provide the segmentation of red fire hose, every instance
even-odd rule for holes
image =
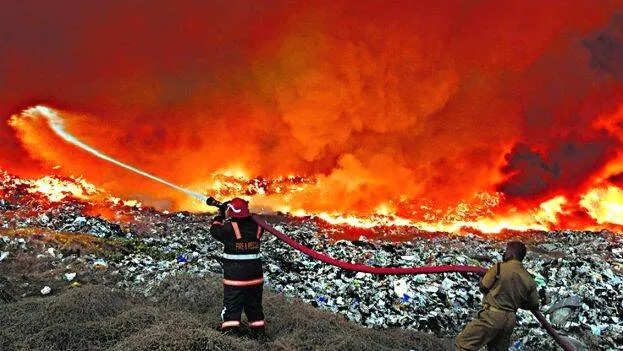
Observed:
[[[397,275],[418,274],[429,274],[459,272],[469,272],[483,275],[488,271],[485,268],[476,266],[456,265],[429,266],[419,267],[407,267],[403,268],[395,267],[374,267],[361,264],[356,264],[336,259],[302,245],[287,235],[279,231],[270,225],[257,215],[252,218],[264,229],[295,249],[311,257],[346,270],[377,274]],[[562,339],[540,311],[531,311],[543,327],[562,349],[566,351],[573,351],[575,350],[566,340]]]

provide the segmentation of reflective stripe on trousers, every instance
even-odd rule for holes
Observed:
[[[241,323],[240,321],[227,321],[222,323],[221,328],[235,327],[239,327]]]
[[[261,284],[263,283],[263,277],[259,278],[250,280],[239,280],[223,279],[223,283],[224,285],[235,286],[249,286]]]
[[[261,321],[254,321],[249,323],[249,326],[252,328],[258,328],[265,327],[265,321],[263,320],[259,320]]]

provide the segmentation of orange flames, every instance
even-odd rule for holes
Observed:
[[[81,199],[86,199],[94,197],[102,192],[91,184],[82,179],[66,179],[55,177],[47,176],[30,182],[31,186],[28,191],[32,193],[40,193],[45,195],[50,202],[58,202],[68,197],[75,197]]]
[[[385,202],[368,214],[342,213],[334,211],[307,211],[302,208],[293,208],[288,204],[298,192],[315,192],[321,184],[315,179],[291,175],[269,179],[259,177],[249,178],[241,168],[213,174],[210,178],[201,184],[208,194],[224,199],[235,197],[243,197],[251,200],[256,210],[288,212],[296,216],[314,216],[330,224],[369,229],[380,227],[413,227],[430,232],[464,232],[497,233],[505,230],[520,231],[562,229],[567,228],[560,218],[569,214],[568,201],[564,196],[558,196],[543,202],[536,208],[522,211],[504,206],[504,195],[500,193],[478,193],[472,199],[444,209],[436,208],[431,203],[425,204],[405,200]],[[110,194],[81,178],[54,176],[45,176],[35,180],[18,180],[17,184],[28,185],[28,193],[41,194],[50,202],[59,202],[69,198],[76,198],[96,203],[89,213],[113,219],[118,219],[110,209],[120,206],[141,207],[141,202],[134,200],[123,200]],[[574,229],[597,229],[612,228],[618,230],[623,223],[623,190],[612,185],[604,187],[595,187],[581,196],[578,205],[591,219],[592,225],[585,224]],[[188,210],[206,211],[205,205],[189,200],[181,207]]]
[[[413,212],[411,218],[400,217],[395,214],[400,211],[394,203],[389,202],[380,206],[370,215],[345,214],[334,212],[307,212],[303,209],[294,209],[288,206],[272,206],[272,210],[286,212],[296,216],[312,216],[333,225],[371,229],[382,227],[412,227],[429,232],[464,232],[499,233],[506,230],[518,231],[546,230],[568,228],[560,224],[560,219],[569,213],[565,209],[569,202],[562,196],[558,196],[542,203],[537,208],[523,212],[513,209],[505,214],[496,214],[504,200],[503,194],[477,194],[471,203],[464,202],[443,211],[424,205],[419,205],[419,211]],[[113,196],[80,178],[53,176],[47,176],[37,179],[29,180],[17,179],[14,184],[28,186],[27,192],[42,196],[51,203],[60,202],[70,198],[75,198],[87,201],[91,204],[88,214],[101,215],[107,218],[121,220],[119,211],[116,216],[113,208],[132,207],[142,207],[141,203],[135,200],[123,200]],[[259,211],[262,203],[283,203],[295,193],[318,185],[310,179],[292,176],[270,180],[259,178],[248,179],[238,171],[215,175],[209,193],[224,199],[238,196],[250,199]],[[582,196],[579,204],[595,225],[586,225],[575,229],[592,229],[597,230],[607,228],[618,230],[623,223],[623,190],[613,186],[594,188]],[[205,206],[196,204],[187,209],[201,211],[206,210]],[[408,207],[404,200],[401,205]]]
[[[0,72],[6,72],[0,114],[7,123],[0,124],[0,167],[21,176],[78,175],[112,195],[164,209],[205,211],[207,207],[184,194],[112,165],[61,140],[35,112],[23,113],[24,109],[40,103],[62,115],[66,129],[83,142],[120,161],[197,192],[224,198],[239,196],[248,197],[257,210],[313,215],[329,222],[360,227],[407,226],[433,231],[468,231],[537,230],[563,228],[620,230],[623,178],[623,2],[576,0],[561,2],[486,1],[428,2],[276,1],[270,6],[256,7],[253,2],[186,2],[184,6],[153,0],[148,7],[111,3],[95,8],[84,2],[70,14],[58,6],[41,4],[41,12],[54,22],[35,17],[27,6],[15,1],[5,32],[10,46],[0,58]]]

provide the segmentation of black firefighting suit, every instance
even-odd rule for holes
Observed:
[[[239,328],[242,311],[246,314],[250,328],[263,332],[265,325],[262,303],[263,285],[263,276],[262,263],[260,257],[260,240],[263,230],[250,216],[241,218],[230,218],[225,221],[223,216],[219,215],[214,218],[210,231],[212,237],[224,244],[224,250],[222,263],[224,272],[223,280],[224,290],[223,303],[224,307],[221,315],[222,321],[221,329],[225,331]]]

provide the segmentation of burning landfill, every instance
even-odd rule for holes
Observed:
[[[154,288],[166,278],[184,273],[199,277],[223,272],[219,263],[220,245],[208,235],[211,215],[153,210],[138,203],[111,198],[82,179],[51,177],[28,181],[2,172],[1,183],[0,215],[3,223],[0,239],[1,261],[25,253],[54,260],[54,265],[66,265],[76,259],[89,243],[90,237],[123,244],[124,250],[112,249],[82,254],[86,270],[97,268],[109,274],[117,287],[138,295],[150,297]],[[539,286],[545,287],[551,302],[542,308],[559,331],[587,349],[615,349],[623,345],[623,237],[609,231],[549,231],[485,235],[413,232],[399,241],[394,240],[372,239],[372,233],[391,233],[401,229],[390,226],[356,230],[361,236],[354,240],[339,239],[353,228],[346,225],[332,225],[317,217],[296,217],[280,213],[265,217],[277,228],[307,246],[342,260],[382,267],[401,267],[452,264],[490,265],[500,260],[504,241],[515,236],[527,243],[530,249],[526,265]],[[398,327],[430,332],[440,336],[455,336],[479,307],[482,296],[476,288],[477,276],[457,273],[432,275],[382,276],[346,271],[310,258],[284,244],[273,236],[265,236],[263,246],[266,284],[270,290],[301,300],[318,308],[340,314],[354,322],[372,328]],[[512,349],[555,350],[553,342],[528,312],[520,312]],[[84,273],[73,268],[59,273],[66,284],[77,284]],[[62,232],[66,240],[48,238],[42,246],[35,241]],[[41,294],[50,294],[50,286],[37,286]],[[107,208],[106,218],[95,214],[98,208]]]
[[[184,275],[211,277],[224,273],[221,247],[208,233],[213,219],[205,200],[242,198],[276,230],[263,237],[262,253],[268,292],[302,300],[301,308],[349,321],[361,333],[422,333],[448,343],[473,317],[482,301],[476,272],[501,260],[505,242],[515,237],[528,245],[527,267],[551,301],[541,309],[554,327],[580,349],[623,349],[623,4],[622,0],[511,1],[280,1],[260,6],[254,1],[202,1],[96,2],[71,1],[1,1],[0,31],[0,274],[0,314],[53,300],[68,291],[94,291],[94,286],[121,290],[135,298],[156,300],[167,279]],[[297,250],[315,250],[351,265],[383,268],[459,265],[477,269],[460,273],[401,275],[360,273],[326,264]],[[524,350],[555,349],[540,313],[519,312],[512,348]],[[0,348],[29,349],[30,344],[10,344],[0,317]],[[280,344],[282,349],[310,349],[313,345]],[[15,320],[12,331],[29,330]],[[25,266],[38,272],[22,275]],[[73,335],[57,335],[60,343]],[[295,239],[287,245],[282,233]],[[41,334],[42,343],[53,337]]]

